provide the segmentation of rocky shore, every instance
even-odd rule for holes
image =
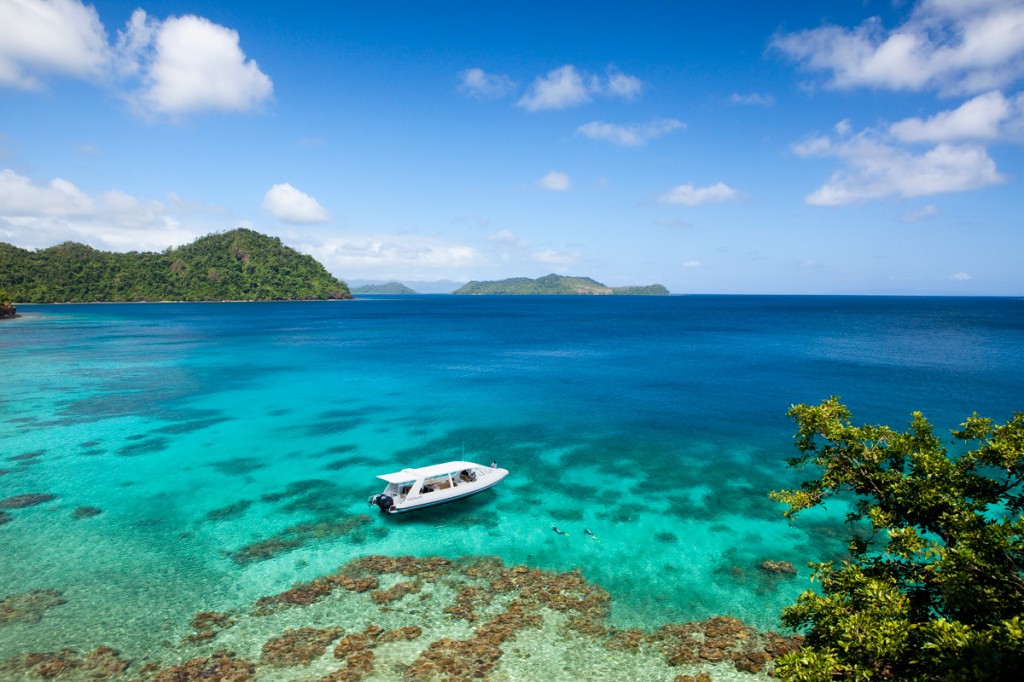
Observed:
[[[11,319],[17,317],[16,307],[13,303],[5,302],[0,302],[0,319]]]
[[[181,637],[151,658],[128,661],[115,647],[117,642],[96,642],[96,649],[85,653],[68,649],[30,652],[0,662],[0,678],[13,681],[45,679],[162,682],[295,679],[337,682],[363,680],[447,681],[477,679],[654,679],[684,682],[745,678],[766,680],[776,658],[800,646],[801,638],[757,631],[733,617],[719,616],[704,621],[665,625],[653,630],[615,628],[607,623],[612,601],[607,591],[583,579],[579,572],[552,573],[523,566],[508,567],[494,557],[463,559],[369,556],[351,562],[335,572],[260,599],[233,612],[201,611],[180,628]],[[10,595],[1,602],[7,622],[60,617],[61,594],[51,591],[36,591],[27,595]]]

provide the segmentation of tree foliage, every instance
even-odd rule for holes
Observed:
[[[190,244],[157,253],[113,253],[100,251],[86,245],[70,242],[33,252],[0,242],[0,283],[15,300],[35,303],[72,302],[186,300],[277,300],[351,298],[348,286],[329,274],[315,259],[283,245],[280,240],[251,230],[239,229],[203,237]]]
[[[801,454],[788,462],[792,468],[812,470],[816,476],[796,489],[772,492],[772,498],[787,505],[787,518],[834,500],[849,503],[850,557],[848,561],[811,564],[821,591],[807,591],[782,613],[784,624],[807,632],[805,648],[781,658],[775,670],[782,679],[799,680],[984,680],[1017,679],[1024,661],[1024,412],[1000,426],[974,413],[952,434],[952,454],[921,413],[914,413],[906,433],[883,426],[853,426],[850,411],[834,397],[817,406],[796,405],[788,413],[798,424],[797,444]]]
[[[13,303],[12,299],[4,289],[0,288],[0,319],[14,317],[16,313],[16,309]]]

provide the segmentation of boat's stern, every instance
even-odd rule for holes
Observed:
[[[369,497],[369,504],[372,505],[378,506],[381,512],[395,512],[395,502],[393,498],[385,492]]]

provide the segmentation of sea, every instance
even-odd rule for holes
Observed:
[[[239,626],[209,642],[192,639],[195,614],[213,611],[256,622],[252,604],[368,556],[442,557],[463,562],[486,556],[548,575],[577,575],[608,593],[604,634],[730,616],[757,630],[785,633],[778,614],[812,584],[809,562],[844,559],[847,541],[841,501],[788,522],[768,495],[814,474],[786,467],[796,452],[790,406],[839,396],[857,422],[904,427],[921,410],[944,438],[973,412],[1003,422],[1024,409],[1024,298],[764,296],[591,297],[419,295],[322,302],[22,305],[19,318],[0,323],[0,500],[8,501],[0,523],[0,662],[35,652],[88,652],[109,645],[133,665],[172,666],[225,646],[250,662],[265,654],[271,626]],[[485,674],[490,679],[672,679],[681,671],[711,670],[715,679],[754,679],[726,665],[673,668],[655,655],[585,645],[554,626],[542,636],[525,634]],[[505,482],[471,499],[406,515],[382,515],[366,501],[385,485],[375,476],[411,467],[462,459],[509,469]],[[433,638],[472,633],[443,608],[427,609],[431,595],[452,587],[427,581],[416,592],[381,606],[362,593],[347,592],[314,613],[297,607],[273,616],[278,630],[331,621],[346,631],[415,616]],[[324,657],[293,667],[259,667],[257,679],[318,679],[336,666],[328,648]],[[430,641],[396,646],[390,665],[383,645],[370,679],[397,679]],[[793,563],[796,575],[762,570],[765,560]]]

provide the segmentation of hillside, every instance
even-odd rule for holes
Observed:
[[[280,239],[240,228],[231,231],[205,236],[189,244],[159,253],[136,252],[120,253],[104,252],[82,244],[69,242],[45,249],[30,251],[0,242],[0,285],[14,301],[34,303],[70,302],[131,301],[295,300],[352,298],[347,285],[334,277],[316,260],[282,244]]]
[[[418,293],[411,288],[399,282],[389,282],[382,284],[369,284],[353,288],[352,293],[356,294],[371,295],[376,294],[399,295],[410,295]]]
[[[662,285],[636,286],[613,288],[586,277],[571,277],[552,274],[537,279],[523,278],[513,278],[496,281],[472,281],[455,291],[455,295],[669,295],[669,291]]]

